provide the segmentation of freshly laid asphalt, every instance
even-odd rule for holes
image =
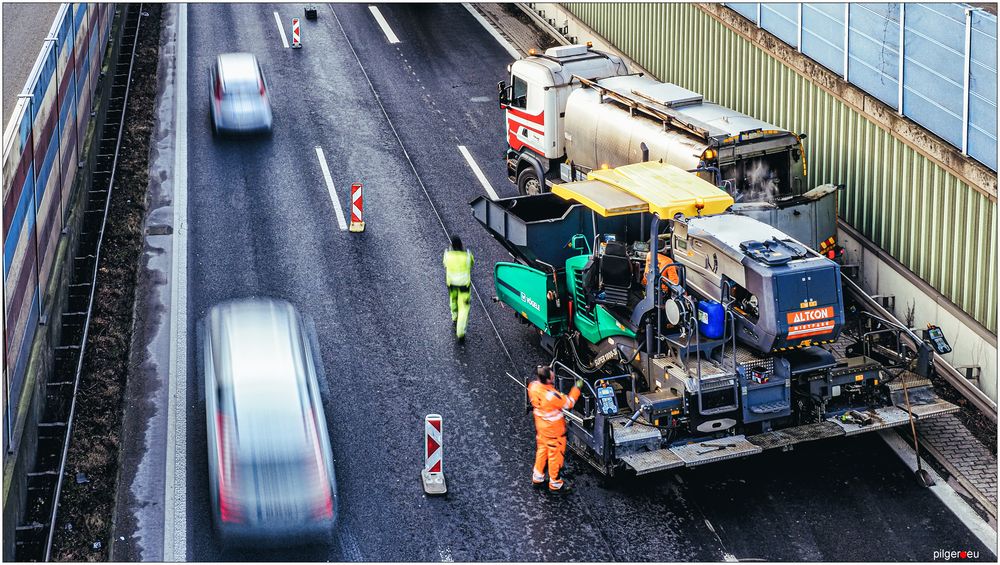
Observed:
[[[302,15],[302,7],[284,4],[190,4],[188,22],[188,308],[187,560],[548,561],[715,561],[729,557],[775,560],[862,561],[931,560],[935,549],[979,550],[987,560],[993,556],[929,491],[920,488],[910,472],[877,436],[838,440],[618,484],[602,482],[583,462],[570,456],[570,477],[577,491],[559,500],[529,486],[534,433],[519,384],[535,364],[547,361],[531,331],[492,301],[492,264],[510,257],[473,219],[467,203],[484,191],[457,147],[466,146],[501,197],[516,194],[504,171],[502,114],[495,101],[496,82],[503,79],[510,56],[461,4],[378,5],[400,43],[390,44],[366,5],[320,5],[318,21],[302,20],[302,50],[283,49],[274,11],[286,22]],[[212,533],[207,482],[203,385],[198,366],[198,322],[216,302],[250,295],[288,299],[313,320],[325,368],[322,386],[339,487],[340,520],[336,539],[313,547],[267,552],[220,548]],[[255,52],[267,74],[274,111],[274,135],[258,139],[213,139],[210,126],[208,70],[218,52]],[[454,343],[440,258],[451,233],[459,233],[475,254],[474,294],[469,337],[463,346]],[[443,415],[447,498],[425,498],[420,485],[424,415]],[[349,186],[364,183],[366,232],[341,232],[314,148],[324,151],[341,206],[349,214]]]

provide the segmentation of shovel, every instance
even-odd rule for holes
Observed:
[[[936,483],[926,470],[922,469],[918,437],[915,428],[915,424],[908,395],[907,380],[904,375],[903,384],[903,389],[905,402],[910,424],[916,456],[917,464],[915,475],[919,483],[924,487],[928,487],[932,486]]]

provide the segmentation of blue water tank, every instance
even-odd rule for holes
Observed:
[[[725,324],[725,314],[724,309],[721,303],[714,301],[698,301],[698,326],[700,334],[703,338],[714,339],[722,338],[724,334]]]

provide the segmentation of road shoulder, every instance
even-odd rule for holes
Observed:
[[[110,555],[111,561],[163,561],[164,466],[167,440],[167,400],[170,347],[168,326],[171,294],[170,268],[172,255],[172,221],[175,95],[174,77],[177,25],[177,7],[169,4],[163,7],[157,94],[155,104],[155,123],[150,153],[147,211],[144,221],[144,243],[134,308],[135,320],[129,365],[134,372],[128,383],[125,401],[124,429],[132,432],[123,435],[120,472],[115,505],[116,518],[112,533]]]

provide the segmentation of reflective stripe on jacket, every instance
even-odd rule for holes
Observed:
[[[471,271],[474,261],[472,253],[468,250],[458,251],[448,249],[444,252],[443,261],[446,272],[446,284],[452,286],[469,286],[471,283]]]
[[[564,417],[562,410],[572,408],[580,395],[580,391],[575,385],[567,396],[556,390],[553,384],[544,384],[536,380],[529,384],[528,391],[533,409],[536,431],[539,435],[547,437],[558,437],[566,434]]]

